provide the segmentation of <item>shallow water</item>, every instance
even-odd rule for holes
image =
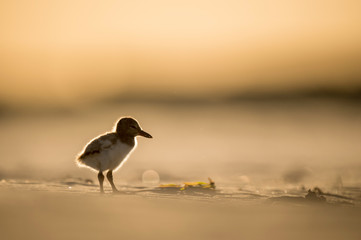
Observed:
[[[226,184],[216,185],[215,189],[196,187],[189,187],[184,189],[179,187],[164,188],[154,184],[140,184],[138,185],[121,185],[117,187],[121,191],[117,194],[113,194],[109,186],[105,186],[105,195],[116,197],[122,195],[135,196],[156,199],[170,199],[195,200],[201,202],[222,202],[223,204],[236,203],[242,205],[274,204],[307,205],[317,204],[328,205],[357,207],[361,207],[361,188],[355,187],[343,187],[342,191],[336,192],[321,192],[326,201],[318,201],[321,199],[309,199],[304,197],[309,193],[307,189],[297,187],[279,188],[259,188],[252,186],[242,188],[234,184]],[[0,183],[0,191],[14,191],[27,192],[31,193],[32,191],[54,193],[71,193],[85,195],[100,196],[98,184],[89,179],[68,179],[54,181],[26,180],[2,180]]]

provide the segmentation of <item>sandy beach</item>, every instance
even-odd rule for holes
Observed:
[[[127,187],[123,186],[121,194],[114,195],[109,192],[103,195],[96,192],[97,186],[90,185],[86,186],[74,183],[18,182],[13,181],[7,184],[3,181],[0,186],[0,222],[2,239],[99,239],[103,238],[126,239],[300,239],[360,239],[361,231],[359,226],[361,219],[361,206],[338,204],[331,204],[300,202],[288,200],[282,201],[270,201],[266,196],[225,192],[221,190],[210,194],[206,192],[195,194],[156,191],[156,188]]]
[[[97,1],[89,0],[67,1],[42,1],[16,0],[0,2],[0,240],[301,240],[361,240],[361,1],[284,1],[265,0],[243,1],[172,1],[164,0],[142,1]]]
[[[16,115],[2,118],[0,142],[1,155],[0,176],[0,221],[1,239],[99,239],[104,238],[127,239],[330,239],[360,239],[361,206],[360,169],[359,158],[361,153],[358,144],[360,140],[359,107],[350,105],[303,103],[297,106],[262,104],[247,104],[232,106],[202,106],[172,109],[166,106],[118,105],[104,107],[96,110],[56,115]],[[114,174],[115,183],[122,194],[113,195],[107,182],[104,195],[99,194],[98,182],[95,173],[75,165],[75,157],[89,139],[111,128],[121,112],[126,112],[142,120],[143,126],[155,137],[150,141],[139,139],[138,148],[122,168]],[[159,184],[180,184],[191,181],[206,181],[209,176],[215,181],[216,189],[199,189],[159,188]],[[314,190],[317,186],[322,190],[326,201],[309,201],[305,198],[309,189]],[[192,114],[192,120],[184,122],[184,116]]]

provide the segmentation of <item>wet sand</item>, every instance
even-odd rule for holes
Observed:
[[[121,193],[115,195],[110,193],[110,188],[106,188],[106,194],[102,195],[97,192],[98,188],[96,184],[65,180],[54,182],[8,180],[0,183],[0,224],[2,239],[109,239],[288,239],[360,239],[361,233],[360,225],[361,217],[360,199],[349,202],[340,199],[338,203],[328,198],[327,203],[318,203],[293,200],[302,198],[302,190],[287,194],[267,191],[275,197],[265,195],[266,191],[260,194],[243,190],[232,190],[225,188],[214,190],[203,190],[192,192],[173,190],[163,190],[156,187],[138,186],[120,186]],[[279,196],[292,196],[291,199],[283,199]]]

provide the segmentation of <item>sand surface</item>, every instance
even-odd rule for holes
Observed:
[[[360,239],[361,227],[360,189],[350,189],[343,194],[349,198],[327,197],[327,202],[314,202],[304,200],[305,189],[294,189],[287,193],[280,189],[265,189],[261,191],[244,190],[226,186],[220,187],[215,190],[201,189],[186,190],[170,189],[161,189],[157,187],[145,186],[120,186],[121,194],[111,194],[109,185],[104,195],[99,194],[97,184],[76,179],[66,179],[52,182],[39,181],[3,180],[0,185],[0,224],[2,239],[100,239],[104,238],[125,239],[356,239]]]
[[[357,105],[348,105],[330,102],[305,102],[301,103],[247,103],[229,106],[221,105],[180,106],[138,105],[113,105],[70,112],[4,115],[0,120],[0,239],[117,239],[207,239],[361,239],[361,147],[361,108]],[[99,194],[96,174],[88,169],[77,167],[74,162],[76,156],[90,139],[111,129],[115,121],[122,115],[130,115],[136,117],[144,129],[155,137],[151,140],[139,138],[138,147],[121,169],[114,174],[115,183],[122,192],[117,195],[112,195],[107,182],[104,196]],[[216,182],[216,190],[200,190],[158,189],[159,184],[173,183],[178,184],[189,181],[207,181],[208,176]],[[309,201],[305,199],[308,189],[319,187],[325,193],[326,201]],[[150,169],[155,175],[145,175]]]

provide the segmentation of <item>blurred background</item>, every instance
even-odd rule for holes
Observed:
[[[79,169],[74,162],[76,156],[90,139],[111,129],[119,117],[130,115],[138,119],[144,130],[152,134],[154,139],[139,139],[138,148],[115,176],[116,182],[126,184],[141,182],[143,173],[152,169],[159,174],[161,182],[201,180],[211,177],[217,182],[230,182],[240,185],[289,185],[342,187],[361,183],[361,2],[356,0],[330,1],[279,1],[275,0],[175,1],[158,0],[150,1],[14,1],[0,2],[0,178],[50,179],[76,177],[96,179],[96,175],[86,169]]]

